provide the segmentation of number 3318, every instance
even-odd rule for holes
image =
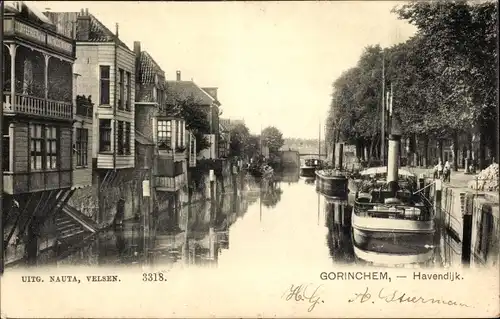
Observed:
[[[163,273],[143,273],[143,277],[142,280],[147,282],[166,281],[168,281],[167,280]]]

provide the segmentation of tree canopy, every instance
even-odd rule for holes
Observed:
[[[239,156],[243,155],[246,144],[250,135],[249,130],[244,123],[239,123],[231,127],[230,132],[231,139],[230,146],[230,151],[231,155],[235,156]]]
[[[263,129],[261,134],[263,143],[268,147],[270,152],[276,152],[282,147],[284,143],[283,134],[277,128],[273,126],[270,126]]]
[[[355,143],[368,140],[376,142],[379,138],[382,98],[382,62],[385,68],[385,88],[393,87],[393,109],[402,121],[404,136],[421,135],[445,138],[457,133],[470,132],[474,128],[481,127],[484,133],[496,129],[497,61],[496,45],[498,38],[496,27],[497,19],[497,4],[492,2],[475,3],[471,4],[466,1],[443,1],[428,2],[417,1],[406,4],[393,10],[399,19],[406,20],[417,27],[416,35],[406,41],[384,49],[377,45],[367,46],[355,66],[345,71],[332,85],[333,90],[327,124],[327,140],[332,141],[342,139],[346,142]],[[490,140],[490,145],[496,144]]]

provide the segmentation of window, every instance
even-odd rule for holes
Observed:
[[[111,124],[111,120],[109,119],[101,119],[99,122],[99,138],[100,136],[99,145],[99,151],[102,152],[110,152],[111,150],[111,130],[112,132]]]
[[[131,92],[132,92],[131,88],[132,82],[131,78],[131,74],[130,72],[126,72],[126,76],[127,80],[126,85],[126,102],[125,104],[126,110],[130,111],[131,109],[131,99],[132,101]]]
[[[40,170],[43,168],[42,159],[45,146],[45,142],[43,134],[43,125],[39,124],[31,124],[30,127],[30,166],[32,170]]]
[[[46,126],[46,168],[49,169],[56,169],[57,167],[57,128],[53,126]]]
[[[125,121],[124,143],[124,151],[127,155],[131,154],[131,123]]]
[[[32,170],[55,169],[58,167],[58,127],[39,124],[30,124],[30,166]]]
[[[88,129],[78,128],[76,130],[76,143],[77,161],[76,165],[79,167],[86,167],[88,164]]]
[[[159,120],[158,123],[157,142],[160,149],[169,149],[171,148],[172,136],[172,125],[171,120]]]
[[[100,104],[103,105],[109,105],[110,103],[110,66],[100,66]]]
[[[119,93],[118,104],[118,108],[122,110],[124,109],[124,101],[125,103],[124,96],[124,71],[123,69],[119,69]]]
[[[184,121],[180,121],[180,126],[181,124],[180,131],[180,146],[184,148],[185,147],[184,140],[184,129],[185,129],[184,125]]]
[[[117,121],[117,154],[119,155],[123,155],[124,153],[124,145],[123,126],[123,122],[121,121]]]
[[[176,139],[175,144],[176,148],[180,146],[180,121],[178,120],[176,120],[176,126],[175,124],[176,130]]]

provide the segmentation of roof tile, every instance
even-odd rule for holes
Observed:
[[[218,102],[206,92],[198,86],[192,81],[166,81],[167,103],[170,104],[175,104],[175,99],[186,99],[192,96],[198,104],[203,105],[211,105],[214,103],[218,104]]]

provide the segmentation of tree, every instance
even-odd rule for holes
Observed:
[[[497,27],[497,4],[493,2],[486,2],[470,4],[465,0],[459,1],[413,2],[394,10],[401,19],[407,20],[418,28],[418,33],[421,37],[421,43],[428,57],[428,67],[433,70],[432,74],[433,84],[429,89],[439,106],[436,118],[446,133],[470,132],[472,128],[479,128],[480,146],[480,162],[484,162],[484,149],[487,144],[496,154],[499,142],[487,132],[499,130],[496,124],[497,56],[496,46],[498,40]]]
[[[230,147],[230,154],[233,156],[240,156],[244,154],[244,149],[248,139],[250,135],[249,130],[244,123],[239,123],[235,125],[230,129],[230,140],[231,138]]]
[[[259,153],[260,145],[260,136],[256,135],[249,135],[247,139],[244,148],[244,154],[248,157],[250,158],[254,156]]]
[[[185,120],[186,129],[192,132],[196,140],[196,147],[198,153],[203,150],[209,148],[211,145],[207,138],[205,137],[205,133],[210,131],[210,124],[207,112],[195,99],[192,95],[184,98],[175,97],[173,106],[164,111],[166,115],[179,116]]]
[[[496,23],[497,5],[491,1],[472,5],[464,1],[442,1],[426,2],[416,1],[393,10],[401,18],[417,26],[418,30],[415,36],[404,42],[383,50],[377,46],[370,46],[365,49],[356,66],[344,72],[333,84],[332,100],[327,122],[327,138],[335,143],[339,139],[365,147],[369,141],[372,156],[380,139],[381,91],[381,60],[385,61],[386,88],[393,87],[393,112],[401,117],[404,136],[412,139],[414,146],[417,135],[423,137],[425,146],[428,137],[439,140],[453,138],[456,143],[458,134],[473,132],[479,128],[480,151],[479,158],[484,159],[484,145],[489,145],[490,149],[497,151],[498,143],[495,136],[486,132],[497,131],[496,121],[496,44],[497,40]]]
[[[272,152],[276,152],[283,146],[284,142],[283,136],[281,132],[275,127],[273,126],[269,126],[271,127],[266,127],[262,132],[262,140],[265,145],[269,147],[269,151]]]

